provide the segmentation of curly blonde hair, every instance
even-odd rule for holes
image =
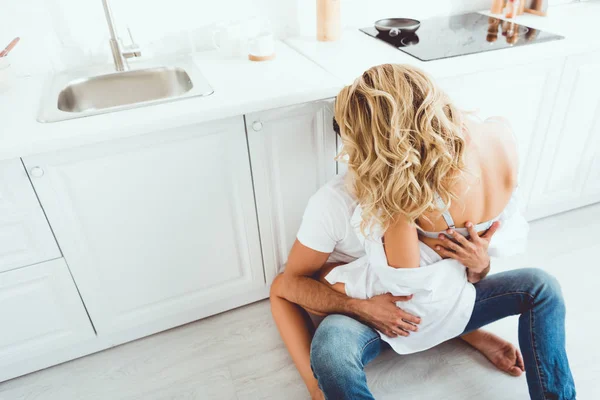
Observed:
[[[465,141],[462,130],[461,112],[453,105],[445,93],[422,71],[412,66],[395,64],[383,64],[369,69],[352,84],[342,89],[335,102],[335,119],[344,145],[338,157],[347,161],[353,191],[363,210],[361,227],[363,231],[376,221],[386,230],[398,217],[404,217],[411,223],[415,223],[424,213],[437,209],[434,195],[438,194],[448,207],[456,196],[451,189],[464,169]]]

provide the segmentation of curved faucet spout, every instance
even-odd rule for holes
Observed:
[[[141,52],[138,46],[134,43],[130,31],[129,33],[132,43],[128,46],[123,45],[123,44],[117,33],[113,15],[108,0],[102,0],[104,10],[110,35],[110,39],[109,42],[116,70],[119,71],[125,71],[129,70],[129,66],[127,60],[129,58],[141,56]]]

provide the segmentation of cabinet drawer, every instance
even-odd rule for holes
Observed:
[[[41,262],[61,257],[58,247],[20,159],[0,161],[0,272]]]
[[[82,341],[94,338],[95,334],[65,262],[62,258],[11,271],[0,273],[0,320],[2,324],[0,331],[0,381],[34,370],[40,358],[51,355],[52,352],[71,346]],[[32,367],[28,370],[28,362]]]

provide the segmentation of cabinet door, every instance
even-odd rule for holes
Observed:
[[[553,113],[547,139],[544,145],[538,176],[532,198],[532,210],[534,217],[542,217],[600,201],[600,52],[568,57]]]
[[[285,263],[290,249],[295,239],[308,199],[336,173],[336,135],[332,129],[332,101],[322,101],[246,115],[246,120],[262,246],[266,279],[269,284]]]
[[[542,62],[492,71],[486,71],[458,77],[442,79],[440,84],[462,110],[473,111],[482,118],[493,116],[504,116],[510,121],[517,139],[520,159],[520,174],[519,178],[520,192],[524,201],[523,208],[530,217],[530,208],[528,202],[536,176],[541,150],[549,124],[552,107],[558,89],[563,62],[550,60]]]
[[[62,257],[50,228],[34,192],[26,172],[20,159],[0,161],[0,272]]]
[[[191,126],[28,158],[24,161],[81,293],[99,335],[138,328],[141,336],[165,329],[256,300],[256,291],[265,287],[246,139],[242,117],[198,126]]]
[[[37,361],[46,355],[95,337],[93,329],[64,260],[58,259],[6,272],[0,273],[0,320],[2,324],[0,331],[0,381],[6,380],[38,368]]]

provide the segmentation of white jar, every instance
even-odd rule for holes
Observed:
[[[14,78],[14,73],[10,61],[10,56],[0,57],[0,93],[9,89]]]

